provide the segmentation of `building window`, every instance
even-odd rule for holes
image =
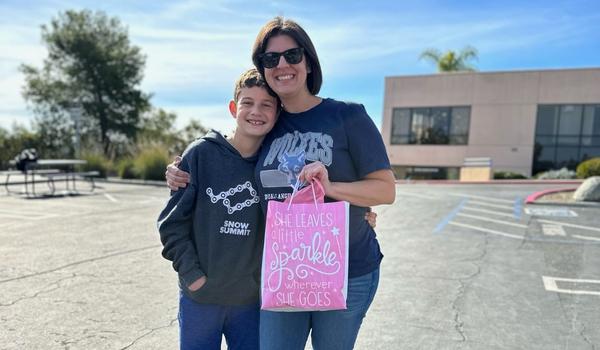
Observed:
[[[594,157],[600,156],[600,104],[595,105],[539,105],[537,114],[533,169],[534,174],[540,172],[565,167],[574,170],[581,161]]]
[[[468,140],[470,117],[470,107],[432,107],[430,108],[394,108],[392,118],[392,127],[391,144],[437,144],[464,145],[468,144]]]

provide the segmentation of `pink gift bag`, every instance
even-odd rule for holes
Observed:
[[[349,202],[336,202],[324,203],[324,192],[322,186],[317,180],[308,186],[292,195],[286,202],[270,201],[268,203],[262,266],[261,291],[261,308],[265,310],[278,311],[317,311],[346,309],[346,303],[348,272],[348,216]]]

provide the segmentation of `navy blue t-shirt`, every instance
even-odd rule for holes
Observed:
[[[263,142],[256,168],[256,176],[262,207],[265,213],[268,200],[283,200],[291,194],[299,173],[304,165],[318,160],[327,167],[330,182],[354,182],[362,179],[368,174],[378,170],[390,169],[390,165],[381,135],[362,105],[337,101],[332,99],[323,99],[320,104],[305,112],[293,113],[282,111],[276,124]],[[350,205],[349,264],[349,277],[357,277],[371,272],[377,268],[383,256],[380,251],[375,232],[364,218],[367,208]]]

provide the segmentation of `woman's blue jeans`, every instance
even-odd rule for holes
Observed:
[[[347,310],[304,312],[283,312],[261,311],[260,320],[260,349],[265,350],[304,350],[310,330],[313,349],[318,350],[347,350],[353,348],[363,319],[375,295],[379,280],[379,268],[372,272],[365,275],[348,279]]]

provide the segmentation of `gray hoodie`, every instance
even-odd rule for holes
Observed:
[[[180,168],[191,174],[190,183],[186,188],[173,192],[166,206],[160,214],[158,221],[158,228],[164,248],[161,255],[173,262],[174,269],[178,272],[180,288],[187,296],[200,303],[227,305],[240,305],[258,302],[259,282],[263,240],[264,222],[253,176],[257,157],[243,158],[239,153],[222,135],[215,131],[211,132],[189,145],[183,156]],[[202,276],[207,276],[207,283],[197,291],[192,292],[186,287]]]

